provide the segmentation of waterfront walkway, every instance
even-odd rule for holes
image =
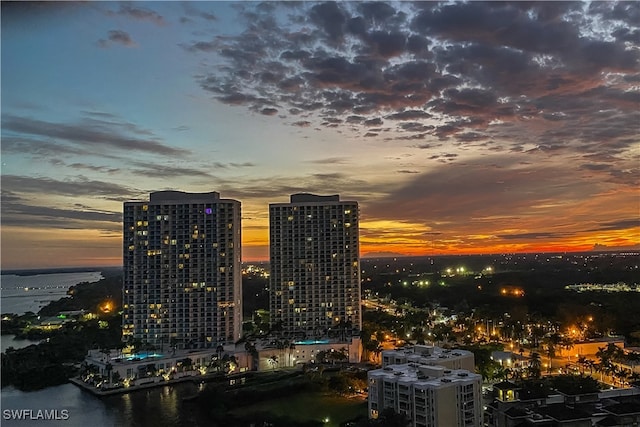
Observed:
[[[212,373],[203,375],[187,375],[169,380],[165,380],[161,377],[157,377],[149,378],[149,382],[133,385],[126,387],[122,386],[109,388],[98,388],[93,385],[86,383],[79,378],[75,377],[69,379],[70,382],[83,389],[97,396],[107,396],[128,393],[135,391],[187,382],[199,383],[211,381],[215,379],[222,380],[230,380],[244,376],[246,373],[235,374],[230,376],[219,375],[221,373]]]

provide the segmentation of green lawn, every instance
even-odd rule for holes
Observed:
[[[309,392],[277,399],[273,399],[233,410],[232,413],[236,415],[245,415],[249,413],[264,412],[268,412],[278,416],[286,416],[300,421],[315,420],[320,421],[328,418],[329,422],[325,424],[328,427],[337,427],[340,423],[356,417],[357,415],[367,415],[367,404],[366,399],[358,398],[347,398],[315,392]]]

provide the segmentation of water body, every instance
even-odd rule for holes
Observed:
[[[99,398],[72,384],[67,384],[31,392],[24,392],[11,387],[5,387],[0,392],[1,409],[0,422],[2,426],[22,426],[34,424],[45,426],[83,427],[87,426],[140,427],[196,427],[209,425],[203,420],[198,418],[192,406],[184,403],[183,399],[195,395],[201,386],[190,383],[180,383],[175,385],[137,391],[132,393]],[[69,287],[82,282],[97,282],[103,277],[100,272],[62,273],[26,276],[2,275],[1,312],[21,314],[27,311],[36,312],[50,301],[65,297]],[[0,340],[3,353],[8,347],[21,348],[38,342],[29,340],[15,340],[13,335],[3,335]],[[32,418],[38,416],[38,411],[44,411],[67,419],[13,419],[18,412]]]
[[[28,311],[36,313],[44,306],[51,302],[67,296],[68,287],[84,282],[94,283],[104,278],[100,272],[79,272],[75,273],[61,273],[30,275],[25,276],[15,275],[1,275],[1,283],[0,313],[6,313],[23,314]]]
[[[44,427],[48,426],[83,427],[87,426],[106,427],[150,427],[154,426],[163,427],[191,427],[207,426],[206,422],[197,416],[192,406],[184,403],[183,399],[195,395],[199,386],[189,383],[181,383],[176,385],[138,391],[126,394],[99,398],[72,384],[67,384],[33,392],[23,392],[10,387],[3,388],[0,394],[3,413],[1,421],[2,426],[25,426],[31,422]],[[30,410],[34,417],[40,411],[55,411],[61,416],[66,410],[67,420],[41,420],[36,421],[7,419],[5,410],[15,411]]]
[[[4,353],[8,347],[12,347],[15,349],[23,348],[33,344],[37,344],[41,341],[38,340],[20,339],[15,338],[15,335],[0,335],[0,352]]]

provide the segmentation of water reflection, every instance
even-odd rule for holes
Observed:
[[[66,384],[61,386],[53,387],[38,391],[26,393],[10,387],[3,388],[0,394],[3,412],[2,426],[22,426],[37,422],[41,426],[58,426],[62,423],[70,427],[91,425],[102,426],[115,426],[119,425],[113,415],[98,398],[85,392],[70,384]],[[4,410],[33,410],[35,415],[38,410],[67,410],[69,419],[64,421],[56,420],[45,420],[31,421],[8,419],[4,417]]]
[[[88,393],[71,384],[48,388],[44,390],[33,392],[22,392],[8,386],[1,391],[2,408],[11,410],[32,409],[35,413],[39,410],[64,409],[68,410],[69,416],[68,420],[38,420],[37,424],[43,426],[59,426],[63,422],[65,427],[103,426],[170,427],[194,427],[207,425],[198,415],[195,408],[183,400],[198,393],[201,384],[183,383],[171,386],[167,386],[124,394],[99,398]],[[2,418],[2,426],[23,426],[31,423],[23,420],[9,420]]]

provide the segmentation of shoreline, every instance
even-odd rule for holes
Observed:
[[[69,383],[73,384],[86,391],[96,396],[101,397],[116,395],[125,394],[147,389],[173,385],[186,382],[191,382],[195,384],[205,382],[214,378],[210,373],[206,375],[192,376],[191,375],[167,380],[162,379],[158,381],[154,380],[143,384],[128,386],[130,387],[122,387],[106,389],[99,389],[94,386],[88,384],[76,377],[69,378]]]
[[[13,275],[21,277],[25,277],[50,274],[80,273],[100,272],[104,275],[104,271],[122,270],[122,266],[112,266],[108,267],[74,267],[31,269],[22,269],[0,270],[0,276]]]

